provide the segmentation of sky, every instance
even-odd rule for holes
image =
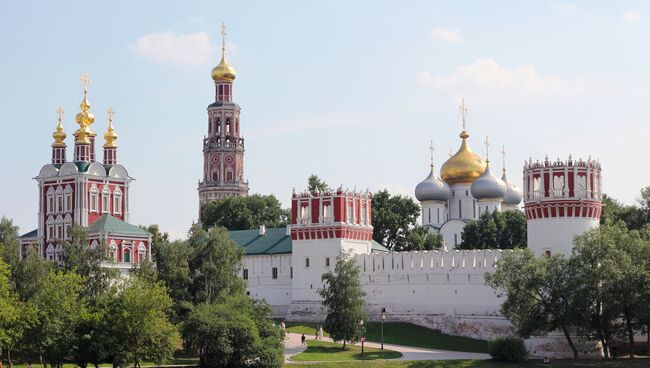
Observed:
[[[412,196],[415,185],[428,175],[430,140],[435,147],[436,171],[459,145],[459,101],[464,97],[468,112],[467,126],[472,149],[485,156],[484,136],[490,136],[489,156],[496,171],[502,170],[500,150],[504,145],[509,178],[521,187],[524,160],[591,157],[602,162],[604,192],[626,203],[634,204],[642,187],[650,185],[647,142],[650,135],[650,3],[642,1],[452,1],[94,1],[4,1],[0,15],[0,168],[0,215],[12,218],[22,233],[36,228],[38,199],[35,177],[50,158],[57,106],[66,110],[63,123],[68,136],[68,158],[72,157],[74,121],[82,96],[81,73],[87,72],[92,80],[88,94],[96,120],[92,128],[101,138],[107,123],[106,108],[113,107],[119,160],[136,180],[130,188],[131,223],[158,224],[174,238],[183,238],[198,213],[197,181],[202,177],[202,138],[207,132],[207,105],[215,100],[210,71],[219,62],[220,24],[227,24],[228,61],[237,71],[233,98],[241,107],[241,128],[246,144],[244,176],[249,180],[251,193],[273,194],[288,208],[292,188],[305,189],[308,175],[317,174],[333,187],[375,191],[387,188],[392,193]],[[102,138],[95,146],[101,152]]]

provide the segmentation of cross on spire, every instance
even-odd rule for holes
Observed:
[[[466,131],[466,123],[467,113],[468,109],[465,107],[464,98],[461,99],[461,104],[459,107],[461,116],[462,128],[463,131]]]
[[[222,36],[222,51],[225,51],[225,38],[228,33],[227,34],[225,23],[222,23],[220,32]]]
[[[62,120],[64,112],[64,109],[62,107],[58,107],[56,111],[57,113],[57,117],[60,123],[61,119]]]
[[[82,73],[82,74],[80,79],[84,85],[84,93],[87,93],[89,84],[92,82],[87,73],[86,72]]]
[[[434,153],[435,149],[433,145],[433,141],[431,139],[429,149],[430,151],[430,155],[431,165],[433,168],[434,164]]]
[[[114,113],[115,113],[113,109],[109,106],[107,110],[108,117],[109,123],[112,123]]]
[[[506,155],[505,146],[502,146],[502,152],[501,150],[502,158],[503,170],[505,173],[506,167],[505,157]]]
[[[484,143],[486,150],[486,161],[489,161],[489,148],[490,144],[487,134]]]

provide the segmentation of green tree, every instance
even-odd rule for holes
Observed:
[[[372,211],[373,239],[382,244],[390,250],[395,251],[405,250],[410,248],[409,242],[410,234],[417,224],[417,220],[420,213],[420,206],[410,198],[403,196],[391,196],[387,190],[376,192],[372,197]]]
[[[562,331],[576,359],[580,356],[571,336],[571,331],[580,317],[578,313],[583,296],[578,293],[580,289],[579,281],[574,277],[575,273],[569,261],[561,255],[537,258],[529,249],[504,253],[498,264],[496,271],[486,274],[486,283],[499,291],[499,297],[507,296],[501,307],[502,312],[511,322],[520,336],[527,337],[535,333],[547,333],[558,329]]]
[[[314,174],[313,174],[309,176],[308,181],[308,190],[309,192],[313,192],[317,191],[322,193],[328,190],[328,186],[327,183]]]
[[[116,306],[117,300],[117,287],[110,287],[109,290],[94,298],[94,302],[85,312],[80,315],[80,320],[75,331],[75,339],[71,355],[74,362],[81,368],[86,368],[89,363],[98,368],[102,362],[109,362],[114,360],[114,347],[117,346],[120,338],[120,331],[115,330],[113,313],[119,310]]]
[[[87,230],[77,224],[73,224],[70,230],[70,240],[63,241],[63,247],[65,251],[65,255],[63,261],[60,265],[64,270],[77,273],[84,278],[85,284],[84,297],[91,303],[97,297],[108,289],[113,280],[120,275],[115,269],[101,266],[105,263],[109,261],[106,250],[105,244],[101,243],[98,247],[91,248]]]
[[[202,208],[202,221],[205,229],[215,226],[221,226],[231,230],[240,230],[255,229],[262,225],[269,227],[281,227],[287,225],[290,215],[288,210],[282,209],[279,201],[272,195],[263,196],[255,193],[254,195],[242,197],[237,196],[224,198],[206,203]]]
[[[443,241],[442,235],[440,233],[431,231],[427,228],[422,226],[417,225],[409,232],[407,241],[408,247],[403,250],[410,251],[414,251],[433,250],[440,249],[442,245]]]
[[[43,259],[37,251],[33,250],[27,253],[22,261],[17,264],[13,282],[21,300],[26,301],[31,300],[36,294],[42,286],[46,279],[50,276],[50,272],[54,269],[54,263]]]
[[[9,266],[11,273],[15,273],[19,260],[19,250],[18,227],[14,225],[12,220],[5,217],[0,218],[0,258],[4,260]]]
[[[281,367],[284,359],[283,354],[283,331],[272,323],[270,308],[264,303],[256,302],[243,295],[227,296],[220,304],[201,304],[196,307],[189,316],[183,327],[183,335],[187,350],[199,355],[201,367]]]
[[[114,365],[122,365],[132,361],[135,367],[139,367],[141,362],[145,360],[151,360],[159,365],[171,357],[179,341],[177,328],[169,321],[168,314],[172,306],[172,302],[161,282],[152,282],[151,280],[134,275],[127,280],[114,305],[115,309],[112,313],[113,329],[113,334],[118,337],[114,347]]]
[[[343,251],[337,258],[334,272],[329,271],[322,275],[323,287],[317,291],[323,299],[323,304],[327,310],[327,316],[325,322],[325,326],[334,341],[343,341],[344,350],[347,342],[357,343],[363,335],[363,327],[360,322],[368,320],[364,308],[364,301],[365,293],[362,289],[359,279],[359,267],[349,253]]]
[[[164,240],[158,244],[154,257],[158,274],[158,279],[164,283],[174,303],[174,315],[173,322],[179,322],[186,315],[191,308],[192,297],[191,292],[192,278],[190,272],[190,257],[192,254],[192,249],[188,243],[184,241],[172,241]]]
[[[487,212],[482,213],[478,220],[472,220],[465,226],[461,235],[462,242],[459,246],[460,249],[504,249],[523,248],[527,246],[527,225],[525,215],[520,211],[507,211],[505,212],[495,211],[491,213]]]
[[[82,297],[84,286],[84,281],[82,277],[74,273],[60,271],[56,272],[51,271],[39,285],[34,295],[29,301],[36,311],[36,320],[33,327],[28,330],[25,337],[28,346],[39,355],[41,362],[45,367],[44,362],[48,362],[53,367],[62,367],[64,360],[71,351],[76,337],[75,332],[81,316],[86,312],[86,301]]]
[[[222,227],[213,227],[206,231],[194,224],[189,233],[188,243],[193,250],[189,264],[192,280],[191,289],[195,303],[212,303],[220,300],[227,296],[243,293],[245,282],[237,276],[244,256],[244,250],[233,241],[229,239],[226,229]]]

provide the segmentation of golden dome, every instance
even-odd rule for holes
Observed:
[[[225,55],[225,50],[222,50],[222,55],[221,62],[217,66],[213,68],[211,73],[212,79],[216,82],[224,82],[222,81],[232,82],[236,77],[236,72],[234,68],[227,63]]]
[[[115,148],[118,146],[115,142],[118,137],[113,127],[112,123],[112,119],[114,112],[110,106],[107,111],[108,115],[108,119],[109,123],[106,131],[104,135],[105,143],[103,146],[105,148]]]
[[[463,183],[471,183],[479,177],[486,169],[486,162],[478,155],[471,151],[467,142],[469,135],[464,129],[459,136],[462,139],[461,146],[456,154],[449,158],[441,167],[441,178],[446,182],[450,184]]]
[[[76,143],[83,144],[89,144],[90,142],[89,137],[95,136],[95,133],[90,130],[89,125],[93,124],[95,119],[94,114],[90,112],[90,105],[87,98],[87,89],[84,89],[84,97],[81,104],[80,103],[81,112],[77,114],[75,118],[76,122],[81,126],[75,133]]]
[[[57,110],[58,119],[58,123],[56,129],[56,130],[52,135],[54,139],[54,144],[53,142],[52,147],[66,147],[65,140],[66,136],[67,136],[63,129],[62,124],[63,109],[59,107]]]

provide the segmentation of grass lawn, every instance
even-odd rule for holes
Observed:
[[[342,349],[342,344],[333,343],[324,341],[308,340],[307,342],[308,348],[303,352],[290,358],[293,361],[311,362],[316,361],[341,361],[364,360],[393,359],[399,358],[403,355],[397,351],[385,350],[381,351],[380,349],[365,347],[363,357],[360,346],[347,345],[345,350]]]
[[[469,352],[488,353],[486,341],[442,334],[440,331],[406,323],[391,323],[384,323],[384,343],[426,348],[435,349]],[[287,331],[300,334],[304,333],[311,335],[315,335],[317,323],[286,322]],[[367,341],[380,342],[381,338],[381,324],[377,322],[368,322],[366,325],[366,335]],[[324,336],[329,336],[326,331]]]
[[[637,359],[633,360],[619,359],[614,361],[592,360],[581,360],[575,361],[567,359],[552,361],[551,364],[544,364],[538,361],[530,362],[523,364],[511,364],[495,362],[488,360],[466,360],[444,361],[373,361],[360,363],[356,362],[321,363],[309,364],[285,364],[285,367],[298,368],[351,368],[356,367],[381,368],[497,368],[501,367],[512,368],[546,368],[550,367],[565,368],[641,368],[650,366],[650,360],[646,359]]]

